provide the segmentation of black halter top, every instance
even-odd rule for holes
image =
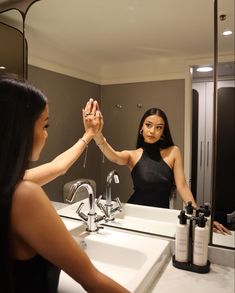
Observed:
[[[37,255],[32,258],[27,260],[12,260],[13,276],[14,288],[16,293],[56,293],[57,291],[60,273],[60,269],[55,266],[51,263],[39,255]]]
[[[131,174],[134,186],[134,192],[129,199],[128,203],[165,208],[169,208],[169,200],[171,196],[173,190],[175,189],[173,173],[172,169],[169,166],[162,158],[160,152],[159,141],[154,144],[144,143],[143,148],[143,153],[140,159],[136,164],[132,170]]]

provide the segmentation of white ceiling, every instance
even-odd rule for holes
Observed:
[[[28,12],[26,19],[26,35],[28,43],[29,57],[29,63],[41,67],[102,84],[108,83],[109,77],[117,82],[123,79],[131,81],[133,77],[136,81],[146,78],[150,78],[156,74],[161,75],[165,66],[167,74],[176,74],[181,71],[187,60],[211,58],[213,53],[213,0],[70,0],[42,0],[32,5]],[[223,28],[228,27],[234,30],[234,0],[221,0],[219,4],[219,14],[224,13],[228,15],[226,21],[219,23],[219,35]],[[234,49],[234,34],[233,37],[220,39],[220,54],[230,57]]]

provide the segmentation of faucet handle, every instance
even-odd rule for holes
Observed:
[[[100,195],[96,200],[97,205],[98,204],[102,198],[102,195]]]
[[[121,201],[120,201],[119,197],[116,197],[114,200],[116,201],[118,205],[117,210],[121,212],[122,212],[123,208],[122,207]]]
[[[102,199],[102,195],[101,194],[97,200],[96,199],[96,204],[103,213],[104,213],[105,217],[108,217],[108,214],[104,206],[100,201]]]
[[[97,215],[95,218],[95,223],[97,223],[105,219],[106,217],[106,215]],[[100,228],[100,227],[101,226],[97,227]]]
[[[81,210],[84,204],[84,202],[82,202],[77,209],[76,212],[86,223],[88,219],[88,218]]]

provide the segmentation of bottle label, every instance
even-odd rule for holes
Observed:
[[[175,257],[177,261],[183,262],[187,262],[188,260],[188,231],[190,231],[186,228],[187,229],[183,229],[177,230],[176,236],[176,240],[175,245],[176,243],[175,250]]]
[[[207,261],[208,251],[208,231],[205,231],[205,233],[196,233],[195,236],[193,254],[193,263],[197,265],[202,265],[200,266],[206,265]]]

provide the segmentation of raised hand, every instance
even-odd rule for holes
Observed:
[[[92,99],[89,99],[84,109],[82,110],[83,114],[83,120],[85,131],[90,133],[94,135],[94,136],[99,132],[102,130],[103,124],[103,118],[101,113],[99,109],[99,106],[97,101]]]

